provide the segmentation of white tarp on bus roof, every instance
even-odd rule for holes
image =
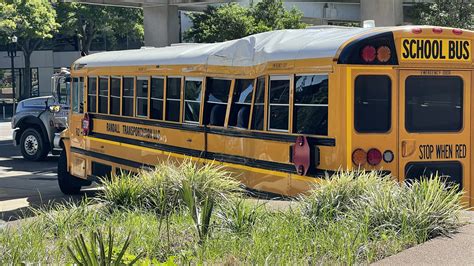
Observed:
[[[273,61],[300,59],[330,58],[335,56],[340,46],[349,39],[362,33],[375,30],[374,28],[316,27],[307,29],[293,30],[281,30],[262,33],[253,35],[240,39],[218,43],[192,44],[173,45],[161,48],[144,48],[140,49],[97,53],[78,59],[74,64],[86,64],[86,67],[122,66],[145,65],[207,65],[230,66],[252,66]]]

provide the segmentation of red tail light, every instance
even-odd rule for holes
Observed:
[[[460,35],[464,32],[460,29],[454,29],[452,30],[453,34],[458,35]]]
[[[363,149],[357,148],[359,149],[354,150],[352,154],[352,160],[355,165],[360,166],[364,165],[367,161],[367,154]]]
[[[370,165],[375,166],[377,165],[381,162],[382,158],[382,154],[378,149],[372,148],[367,153],[367,161]]]
[[[88,136],[91,130],[91,123],[89,115],[86,113],[85,113],[83,118],[81,122],[83,135]]]
[[[373,62],[375,60],[376,56],[376,50],[374,46],[368,45],[362,49],[361,54],[362,59],[367,63]]]

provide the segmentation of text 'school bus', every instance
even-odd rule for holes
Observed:
[[[72,66],[73,88],[69,129],[62,134],[63,154],[59,163],[59,185],[64,193],[73,193],[95,178],[126,170],[137,172],[139,167],[156,165],[161,159],[193,157],[197,160],[222,163],[238,176],[247,187],[260,191],[292,196],[308,189],[311,183],[338,169],[376,169],[389,172],[401,181],[435,173],[447,175],[448,181],[459,184],[466,193],[465,201],[473,207],[474,185],[471,169],[474,162],[471,149],[474,138],[474,114],[472,86],[474,75],[474,66],[472,60],[474,32],[451,28],[411,27],[366,28],[319,27],[306,29],[267,32],[228,42],[209,44],[186,44],[167,47],[98,53],[78,59]]]

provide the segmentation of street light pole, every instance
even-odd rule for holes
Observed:
[[[12,87],[12,94],[13,106],[12,114],[13,116],[16,112],[16,95],[15,91],[16,85],[15,72],[14,59],[16,56],[16,49],[17,49],[16,45],[17,41],[17,38],[14,34],[10,39],[11,42],[9,46],[8,55],[11,59],[11,67]]]

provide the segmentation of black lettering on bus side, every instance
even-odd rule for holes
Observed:
[[[430,40],[426,40],[425,42],[424,40],[424,56],[427,60],[428,59],[430,58],[432,53],[431,54],[432,50],[431,50],[432,48],[432,44]]]
[[[420,145],[419,148],[420,153],[419,158],[421,160],[429,160],[433,157],[432,156],[434,149],[433,145]]]
[[[402,57],[406,59],[409,58],[409,52],[410,50],[409,45],[410,41],[408,39],[404,39],[406,40],[403,40],[403,47],[404,52],[402,53]]]
[[[466,158],[467,150],[467,148],[465,144],[456,144],[455,149],[456,157],[457,159],[461,159]]]
[[[454,59],[455,57],[455,45],[453,41],[449,41],[448,44],[449,49],[448,58],[450,59]]]
[[[411,40],[410,43],[410,58],[416,58],[417,55],[416,54],[414,47],[416,45],[417,41],[415,40]]]
[[[438,159],[449,159],[453,158],[453,149],[452,145],[448,144],[439,144],[441,145],[436,145],[436,155]]]
[[[423,40],[417,40],[416,42],[417,48],[415,57],[417,57],[419,59],[424,59],[424,55],[423,48],[424,48],[423,44]]]
[[[432,48],[432,56],[434,59],[438,59],[439,57],[440,50],[439,49],[439,45],[440,45],[439,41],[435,41],[437,40],[433,41]]]
[[[444,55],[443,48],[443,40],[441,40],[439,41],[439,45],[440,53],[439,51],[440,56],[439,59],[446,59],[446,56]]]
[[[470,52],[469,45],[469,41],[464,41],[463,44],[463,59],[467,60],[468,59],[470,58]]]

